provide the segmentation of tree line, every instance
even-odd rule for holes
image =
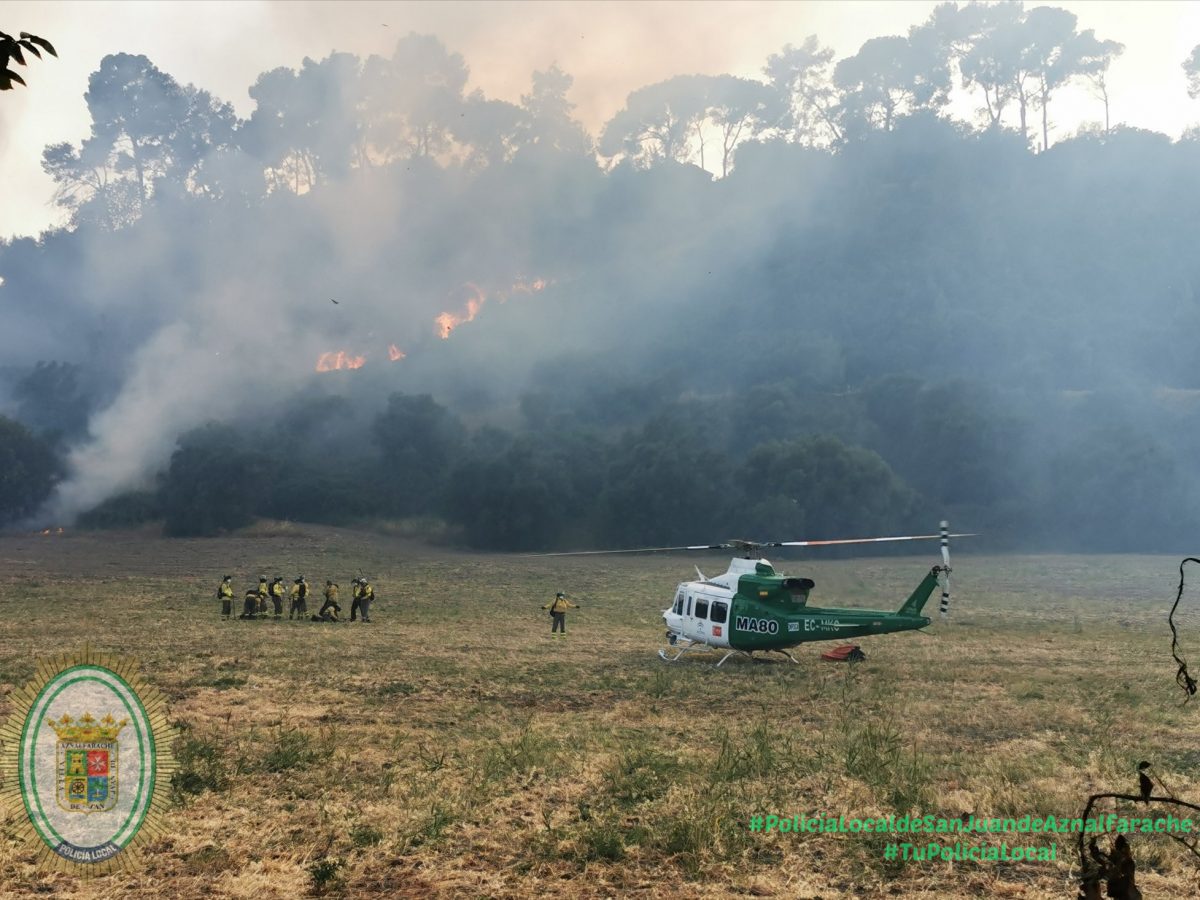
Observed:
[[[943,3],[907,34],[872,38],[853,55],[839,60],[813,35],[768,57],[759,77],[681,75],[636,90],[594,140],[572,116],[571,76],[556,66],[532,74],[531,89],[517,105],[465,90],[470,70],[462,56],[447,49],[435,36],[411,34],[399,40],[391,57],[340,53],[263,73],[249,90],[256,107],[246,120],[204,89],[179,83],[144,56],[117,53],[104,58],[85,95],[91,118],[91,134],[78,145],[66,142],[47,147],[42,164],[58,185],[58,202],[72,213],[72,220],[117,228],[132,222],[157,190],[211,197],[237,197],[248,203],[276,189],[303,193],[357,171],[422,157],[477,168],[504,163],[524,148],[551,148],[613,165],[626,159],[641,167],[667,161],[693,163],[728,176],[737,147],[748,141],[782,139],[805,146],[840,147],[916,113],[944,114],[956,85],[975,99],[979,126],[1014,129],[1024,142],[1044,151],[1051,146],[1052,100],[1066,85],[1083,85],[1095,94],[1104,111],[1104,132],[1110,131],[1107,71],[1124,48],[1118,41],[1099,38],[1067,10],[1006,0],[998,3]],[[1193,97],[1200,74],[1200,46],[1182,64]]]

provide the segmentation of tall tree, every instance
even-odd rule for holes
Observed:
[[[188,190],[201,189],[200,171],[207,156],[216,150],[233,148],[238,123],[231,106],[192,86],[182,86],[144,57],[121,53],[104,57],[98,70],[91,75],[86,100],[91,117],[91,132],[78,149],[66,142],[45,148],[42,167],[57,181],[57,201],[72,211],[75,223],[92,222],[110,229],[129,224],[139,216],[161,181],[173,181]]]
[[[842,133],[837,114],[837,94],[832,81],[831,69],[833,50],[827,47],[821,47],[816,36],[812,34],[799,46],[785,45],[780,52],[769,57],[764,71],[770,84],[779,96],[781,107],[780,127],[790,131],[794,140],[815,145],[836,144],[842,142]]]
[[[515,152],[522,135],[526,130],[526,114],[522,108],[505,101],[487,99],[481,90],[476,90],[464,100],[458,122],[453,125],[452,133],[456,141],[466,148],[468,161],[481,165],[495,165],[509,160]]]
[[[730,173],[734,148],[742,141],[753,136],[781,117],[776,96],[769,86],[757,81],[727,75],[715,76],[709,83],[706,100],[706,115],[720,130],[722,145],[722,178]]]
[[[1053,92],[1077,75],[1083,74],[1084,62],[1080,56],[1083,47],[1076,32],[1077,18],[1074,14],[1059,8],[1042,6],[1027,11],[1022,21],[1024,40],[1021,69],[1030,73],[1036,83],[1036,104],[1040,109],[1042,117],[1042,151],[1049,149],[1049,103]]]
[[[983,108],[988,126],[1000,128],[1005,107],[1015,98],[1026,98],[1024,81],[1019,70],[1018,61],[1022,37],[1020,28],[1023,6],[1019,0],[1006,0],[992,5],[974,1],[961,8],[955,3],[943,3],[936,8],[928,24],[957,61],[964,89],[977,88],[982,91],[985,103]],[[1024,105],[1021,121],[1024,127]]]
[[[592,140],[581,124],[571,116],[575,105],[567,99],[567,93],[573,85],[573,78],[554,64],[546,72],[533,72],[531,92],[521,97],[521,105],[526,115],[523,124],[526,131],[524,143],[536,146],[553,148],[567,153],[583,155],[592,152]]]
[[[299,72],[282,67],[263,74],[250,89],[256,108],[245,128],[242,143],[266,164],[275,187],[287,185],[295,192],[310,189],[323,181],[345,175],[355,163],[364,165],[363,122],[363,103],[359,61],[353,54],[335,53],[318,62],[306,57]]]
[[[385,160],[413,157],[435,157],[451,148],[451,127],[462,111],[463,95],[469,73],[462,56],[448,51],[437,37],[413,33],[399,40],[391,58],[372,56],[364,66],[364,96],[369,126],[368,137],[371,148]]]
[[[117,172],[133,170],[139,201],[144,204],[150,194],[153,178],[165,174],[170,161],[170,139],[188,115],[189,100],[178,83],[143,56],[122,53],[104,57],[100,69],[91,75],[85,97],[92,120],[92,134],[106,143],[115,155]]]
[[[675,77],[640,89],[630,94],[625,107],[608,122],[602,132],[599,143],[599,153],[611,157],[621,154],[644,167],[658,160],[687,162],[697,150],[693,140],[699,137],[698,149],[700,165],[704,166],[703,138],[699,128],[707,110],[707,78],[692,75]]]
[[[855,56],[841,60],[834,69],[834,81],[843,94],[842,104],[849,123],[891,131],[897,116],[924,109],[937,111],[948,102],[950,82],[947,60],[941,55],[939,43],[930,32],[914,28],[909,36],[888,36],[868,40]]]
[[[1110,101],[1107,83],[1107,73],[1112,62],[1124,52],[1124,44],[1110,40],[1099,41],[1091,28],[1080,33],[1076,38],[1074,50],[1077,62],[1077,70],[1087,81],[1094,95],[1103,102],[1105,118],[1105,135],[1111,131],[1110,114]]]

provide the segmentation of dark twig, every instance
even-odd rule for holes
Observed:
[[[1176,681],[1185,692],[1185,704],[1197,690],[1197,681],[1189,674],[1186,661],[1181,658],[1178,652],[1178,634],[1173,618],[1183,595],[1184,587],[1184,567],[1187,562],[1200,563],[1200,559],[1188,557],[1182,560],[1180,564],[1180,578],[1177,596],[1168,616],[1168,622],[1172,635],[1172,655],[1179,666],[1176,677]]]
[[[1135,885],[1132,859],[1128,855],[1128,842],[1123,835],[1118,835],[1121,845],[1122,853],[1107,854],[1100,850],[1094,838],[1090,844],[1092,860],[1089,862],[1085,845],[1085,831],[1081,829],[1077,838],[1077,851],[1079,855],[1081,900],[1100,897],[1099,886],[1101,881],[1108,882],[1108,896],[1112,898],[1132,898],[1141,896]],[[1153,803],[1174,805],[1200,813],[1200,806],[1168,796],[1152,796],[1145,798],[1139,794],[1101,793],[1089,796],[1082,818],[1085,823],[1092,817],[1093,808],[1096,802],[1103,799],[1124,800],[1134,803]],[[1195,845],[1167,831],[1166,835],[1181,844],[1199,858]],[[1114,885],[1114,879],[1121,883]]]

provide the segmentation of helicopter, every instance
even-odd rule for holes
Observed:
[[[660,658],[675,663],[687,652],[699,649],[725,650],[717,668],[735,654],[778,653],[798,664],[789,650],[799,644],[922,629],[932,621],[921,613],[937,586],[941,587],[940,616],[948,617],[950,597],[949,539],[975,535],[950,533],[948,522],[942,521],[939,534],[826,540],[757,542],[745,540],[732,540],[718,544],[543,555],[585,555],[607,553],[725,550],[738,550],[743,556],[732,558],[727,572],[709,579],[696,567],[697,580],[678,584],[672,605],[663,612],[667,643],[675,652],[659,651]],[[809,607],[807,598],[815,585],[813,579],[778,574],[770,562],[758,555],[763,549],[775,547],[805,547],[937,539],[941,542],[942,565],[934,565],[896,612],[864,609]]]

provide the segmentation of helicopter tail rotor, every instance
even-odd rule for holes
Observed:
[[[940,524],[940,539],[943,564],[941,575],[941,586],[942,590],[939,610],[940,616],[944,619],[948,617],[950,600],[950,575],[951,571],[949,559],[949,530],[948,521],[942,520]]]

